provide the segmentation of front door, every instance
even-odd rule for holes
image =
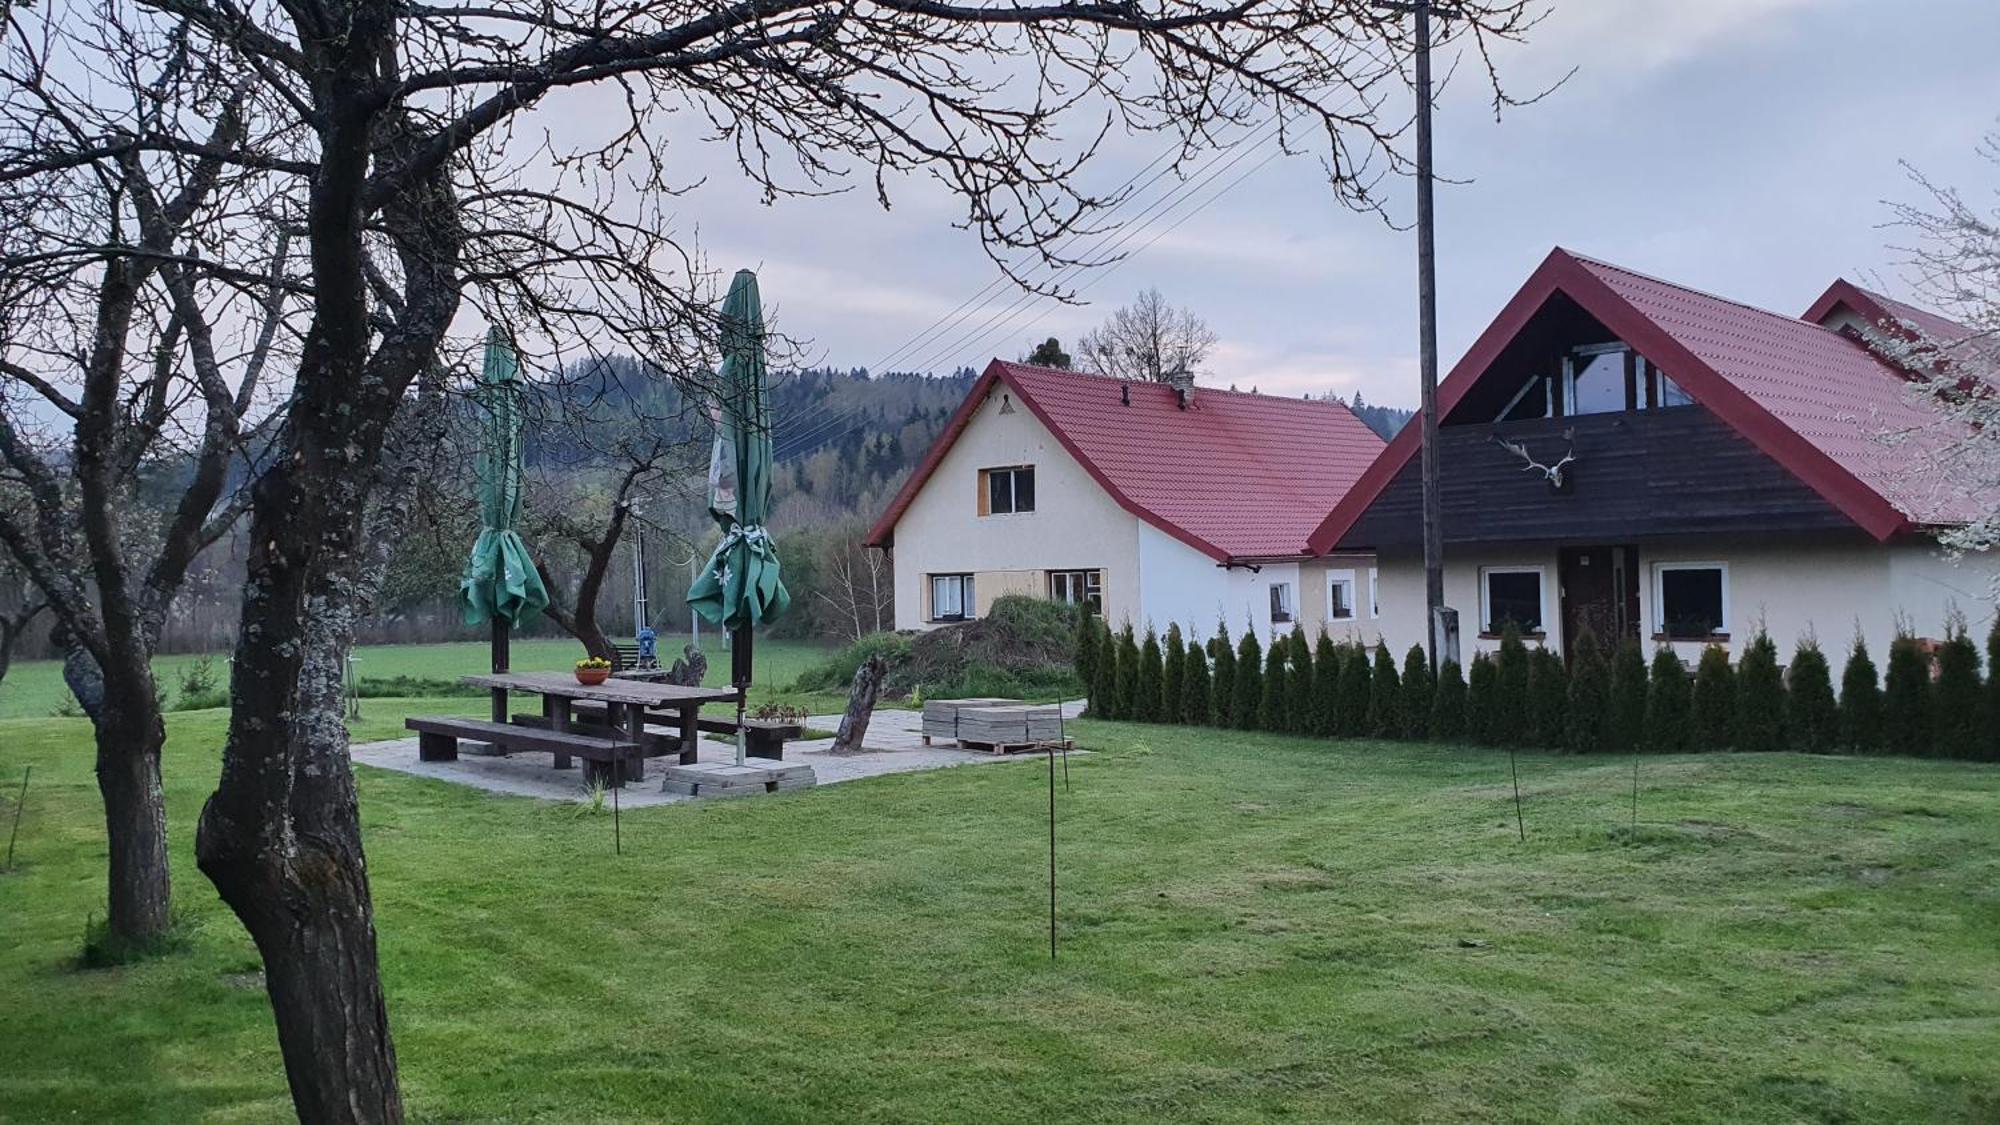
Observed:
[[[1609,653],[1626,640],[1638,637],[1636,548],[1619,546],[1561,548],[1558,559],[1562,621],[1565,648],[1586,629],[1593,634],[1601,652]]]

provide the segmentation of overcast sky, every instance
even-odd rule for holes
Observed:
[[[1530,44],[1502,61],[1517,93],[1579,68],[1549,99],[1493,121],[1478,81],[1461,73],[1436,127],[1440,174],[1465,182],[1439,187],[1440,337],[1446,370],[1553,245],[1792,314],[1800,313],[1835,276],[1895,282],[1884,198],[1916,199],[1897,161],[1984,195],[2000,183],[1974,149],[2000,116],[2000,2],[1977,0],[1558,0]],[[1077,309],[1042,302],[977,331],[1014,299],[1011,293],[942,338],[891,365],[942,370],[1020,355],[1051,332],[1067,343],[1147,284],[1203,315],[1222,339],[1205,381],[1286,393],[1361,390],[1372,403],[1416,403],[1414,237],[1335,206],[1311,157],[1276,158],[1167,234],[1177,210],[1126,245],[1152,244],[1123,264],[1077,280],[1091,304]],[[684,201],[713,268],[759,267],[766,305],[827,364],[875,366],[996,276],[971,236],[950,226],[952,203],[922,189],[905,190],[886,214],[866,194],[765,206],[720,177]],[[1124,144],[1103,172],[1121,178],[1153,157],[1159,140]],[[1203,200],[1263,160],[1269,149],[1255,151],[1194,197]],[[1387,184],[1407,219],[1410,184]]]

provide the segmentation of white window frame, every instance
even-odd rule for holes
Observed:
[[[1653,635],[1664,640],[1697,642],[1728,637],[1731,633],[1732,612],[1728,563],[1720,561],[1655,561],[1650,565],[1651,605],[1653,617]],[[1684,570],[1716,570],[1720,576],[1721,608],[1722,619],[1717,629],[1707,637],[1677,637],[1669,635],[1666,625],[1667,618],[1664,609],[1664,573]]]
[[[1029,464],[990,467],[981,472],[982,486],[988,491],[984,499],[988,510],[985,515],[994,516],[1032,514],[1038,509],[1033,505],[1039,501],[1038,481],[1036,481],[1037,491],[1030,507],[1023,509],[1019,506],[1017,475],[1023,473],[1035,476],[1035,465]],[[992,481],[1003,475],[1008,479],[1008,490],[1009,508],[1003,512],[992,505],[991,498]]]
[[[1379,570],[1375,568],[1369,568],[1369,591],[1370,607],[1369,618],[1374,619],[1380,618],[1379,591]]]
[[[1047,572],[1047,586],[1049,599],[1067,604],[1079,605],[1094,602],[1094,612],[1102,613],[1102,568],[1075,568],[1054,568]],[[1082,600],[1075,600],[1058,595],[1056,587],[1059,578],[1072,580],[1080,576],[1082,584]]]
[[[1349,621],[1357,619],[1359,614],[1359,607],[1356,595],[1356,581],[1352,571],[1344,571],[1342,576],[1333,576],[1329,578],[1328,608],[1328,621]],[[1334,614],[1335,598],[1333,591],[1344,587],[1346,592],[1345,602],[1347,611],[1345,615]]]
[[[945,572],[926,575],[928,586],[927,593],[929,602],[927,620],[940,623],[973,620],[976,610],[976,600],[974,590],[974,574],[967,572]],[[960,611],[957,615],[940,615],[937,594],[940,581],[954,581],[958,583]]]
[[[1505,566],[1483,566],[1478,569],[1479,582],[1480,634],[1486,637],[1497,635],[1499,630],[1494,628],[1488,577],[1495,574],[1535,574],[1538,578],[1540,628],[1537,633],[1524,635],[1545,637],[1551,634],[1550,585],[1546,565],[1509,565]]]
[[[1563,374],[1561,382],[1563,413],[1565,417],[1575,415],[1577,359],[1583,357],[1595,358],[1602,355],[1616,353],[1637,355],[1633,348],[1622,341],[1613,341],[1607,343],[1575,346],[1563,358],[1562,368]],[[1600,413],[1623,413],[1622,398],[1620,410]]]
[[[1296,608],[1293,603],[1291,589],[1292,585],[1291,581],[1270,582],[1269,587],[1273,604],[1270,619],[1275,624],[1289,624],[1296,620]]]

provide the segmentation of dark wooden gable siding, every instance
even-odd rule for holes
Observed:
[[[1548,540],[1619,543],[1652,536],[1740,532],[1813,531],[1852,528],[1851,520],[1704,408],[1690,407],[1489,424],[1460,423],[1440,429],[1443,532],[1448,543]],[[1420,458],[1413,458],[1340,541],[1340,549],[1420,549]],[[1573,426],[1576,461],[1568,467],[1569,491],[1554,492],[1544,477],[1491,439],[1496,435],[1526,444],[1538,461],[1552,465],[1566,449],[1563,433]]]

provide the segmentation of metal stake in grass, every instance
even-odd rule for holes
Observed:
[[[1052,962],[1057,958],[1057,890],[1055,748],[1052,744],[1047,748],[1049,811],[1049,949]]]
[[[20,822],[25,806],[25,797],[32,771],[32,765],[25,767],[20,790],[17,799],[16,808],[7,851],[5,866],[6,871],[12,869]]]
[[[1517,818],[1517,829],[1519,833],[1521,842],[1525,843],[1525,829],[1522,809],[1515,749],[1509,746],[1510,772],[1512,776]]]
[[[622,856],[622,833],[620,823],[619,787],[615,786],[611,789],[614,817],[614,854]],[[623,766],[621,761],[614,767],[622,770]]]
[[[1635,755],[1633,759],[1633,770],[1631,800],[1631,827],[1636,830],[1638,815],[1639,776],[1639,758]]]

